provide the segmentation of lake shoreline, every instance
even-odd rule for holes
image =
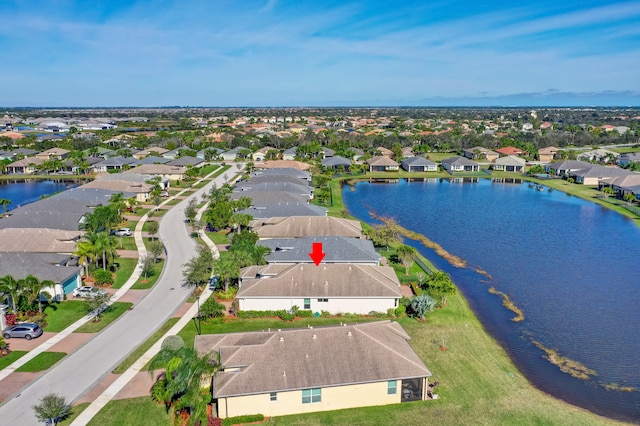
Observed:
[[[495,346],[492,350],[495,356],[499,356],[500,351],[508,357],[512,367],[518,374],[522,374],[516,364],[513,358],[502,344],[497,340],[493,336],[486,328],[486,324],[482,323],[476,313],[466,299],[467,297],[459,290],[460,296],[465,300],[464,304],[472,316],[476,318],[481,325],[484,333],[492,341]],[[525,377],[529,387],[532,392],[539,392],[559,403],[563,404],[569,413],[576,409],[594,416],[593,420],[606,418],[612,421],[625,421],[611,415],[604,417],[600,414],[593,413],[585,408],[575,405],[551,394],[534,385],[529,379]],[[339,215],[343,217],[347,215],[359,221],[351,212],[347,210],[342,199],[342,189],[333,192],[334,207],[330,208],[331,214]],[[368,180],[372,176],[368,176],[349,177],[345,177],[332,180],[332,189],[342,188],[343,181],[352,180]],[[487,179],[493,177],[485,175],[481,178]],[[467,374],[463,371],[458,371],[459,374]],[[438,176],[438,178],[447,178],[447,176]],[[433,178],[434,176],[419,176]],[[522,178],[522,180],[534,180],[532,179],[526,179]],[[365,222],[365,226],[371,226]],[[547,183],[542,180],[542,184]],[[397,178],[390,177],[392,180]],[[376,175],[375,179],[379,179]],[[636,224],[638,223],[636,218]]]

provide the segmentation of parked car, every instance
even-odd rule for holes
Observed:
[[[39,337],[43,334],[43,330],[38,324],[34,323],[20,323],[8,327],[3,330],[2,335],[5,339],[16,338],[24,338],[28,340]]]
[[[160,194],[160,196],[166,198],[170,196],[169,192],[165,191],[162,191]]]
[[[117,236],[131,236],[132,234],[132,232],[130,228],[122,228],[112,231],[113,234]]]
[[[211,290],[215,290],[219,281],[219,277],[218,276],[214,276],[209,278],[209,287]]]
[[[73,290],[72,294],[74,297],[89,298],[93,298],[97,296],[106,294],[105,290],[89,286],[83,286],[77,288]]]

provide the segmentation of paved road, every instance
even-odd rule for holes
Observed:
[[[133,350],[163,324],[188,297],[191,291],[181,287],[182,277],[182,267],[195,253],[195,242],[189,237],[184,221],[184,209],[190,198],[196,196],[200,201],[202,194],[207,192],[213,183],[209,184],[168,211],[164,216],[160,224],[159,234],[166,247],[168,255],[167,263],[163,273],[154,287],[141,302],[85,345],[64,359],[58,364],[11,399],[0,406],[0,424],[15,426],[30,426],[38,424],[32,408],[44,395],[54,392],[63,395],[69,402],[74,401],[111,371]],[[219,177],[215,181],[218,187],[223,183],[223,178]]]

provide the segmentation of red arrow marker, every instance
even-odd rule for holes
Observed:
[[[324,249],[322,247],[323,243],[319,242],[313,242],[312,245],[312,251],[309,255],[316,265],[317,267],[326,255],[322,250]]]

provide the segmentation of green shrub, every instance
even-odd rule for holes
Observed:
[[[112,273],[107,270],[99,269],[94,271],[93,276],[95,280],[95,283],[100,286],[109,286],[113,284],[114,283],[114,279]]]
[[[233,300],[237,292],[237,288],[233,287],[229,287],[229,288],[226,292],[224,291],[219,291],[216,293],[216,297],[221,300]]]
[[[332,317],[331,316],[330,312],[326,311],[322,310],[324,311],[321,311],[321,317],[326,318]]]
[[[395,313],[394,313],[396,317],[401,317],[405,315],[406,311],[406,306],[402,304],[398,304],[400,305],[396,308],[395,309]]]
[[[226,309],[224,305],[218,302],[212,297],[210,297],[201,305],[200,310],[201,315],[207,318],[219,317],[223,316]]]
[[[279,310],[281,311],[277,311],[277,316],[284,321],[293,321],[295,318],[295,314],[287,312],[286,310]]]
[[[304,318],[308,318],[313,317],[313,311],[311,310],[299,310],[296,312],[296,316]]]
[[[232,426],[232,425],[248,423],[263,421],[265,417],[261,414],[256,414],[254,415],[246,415],[233,417],[229,417],[222,420],[222,425],[225,426]]]
[[[367,315],[371,317],[378,318],[383,318],[387,316],[387,314],[383,312],[374,311],[370,311]]]
[[[390,317],[395,317],[396,315],[396,310],[393,308],[391,308],[387,310],[387,316]]]
[[[176,351],[184,347],[184,341],[181,336],[175,335],[170,335],[165,338],[162,343],[161,346],[162,349],[169,349],[175,351]]]

